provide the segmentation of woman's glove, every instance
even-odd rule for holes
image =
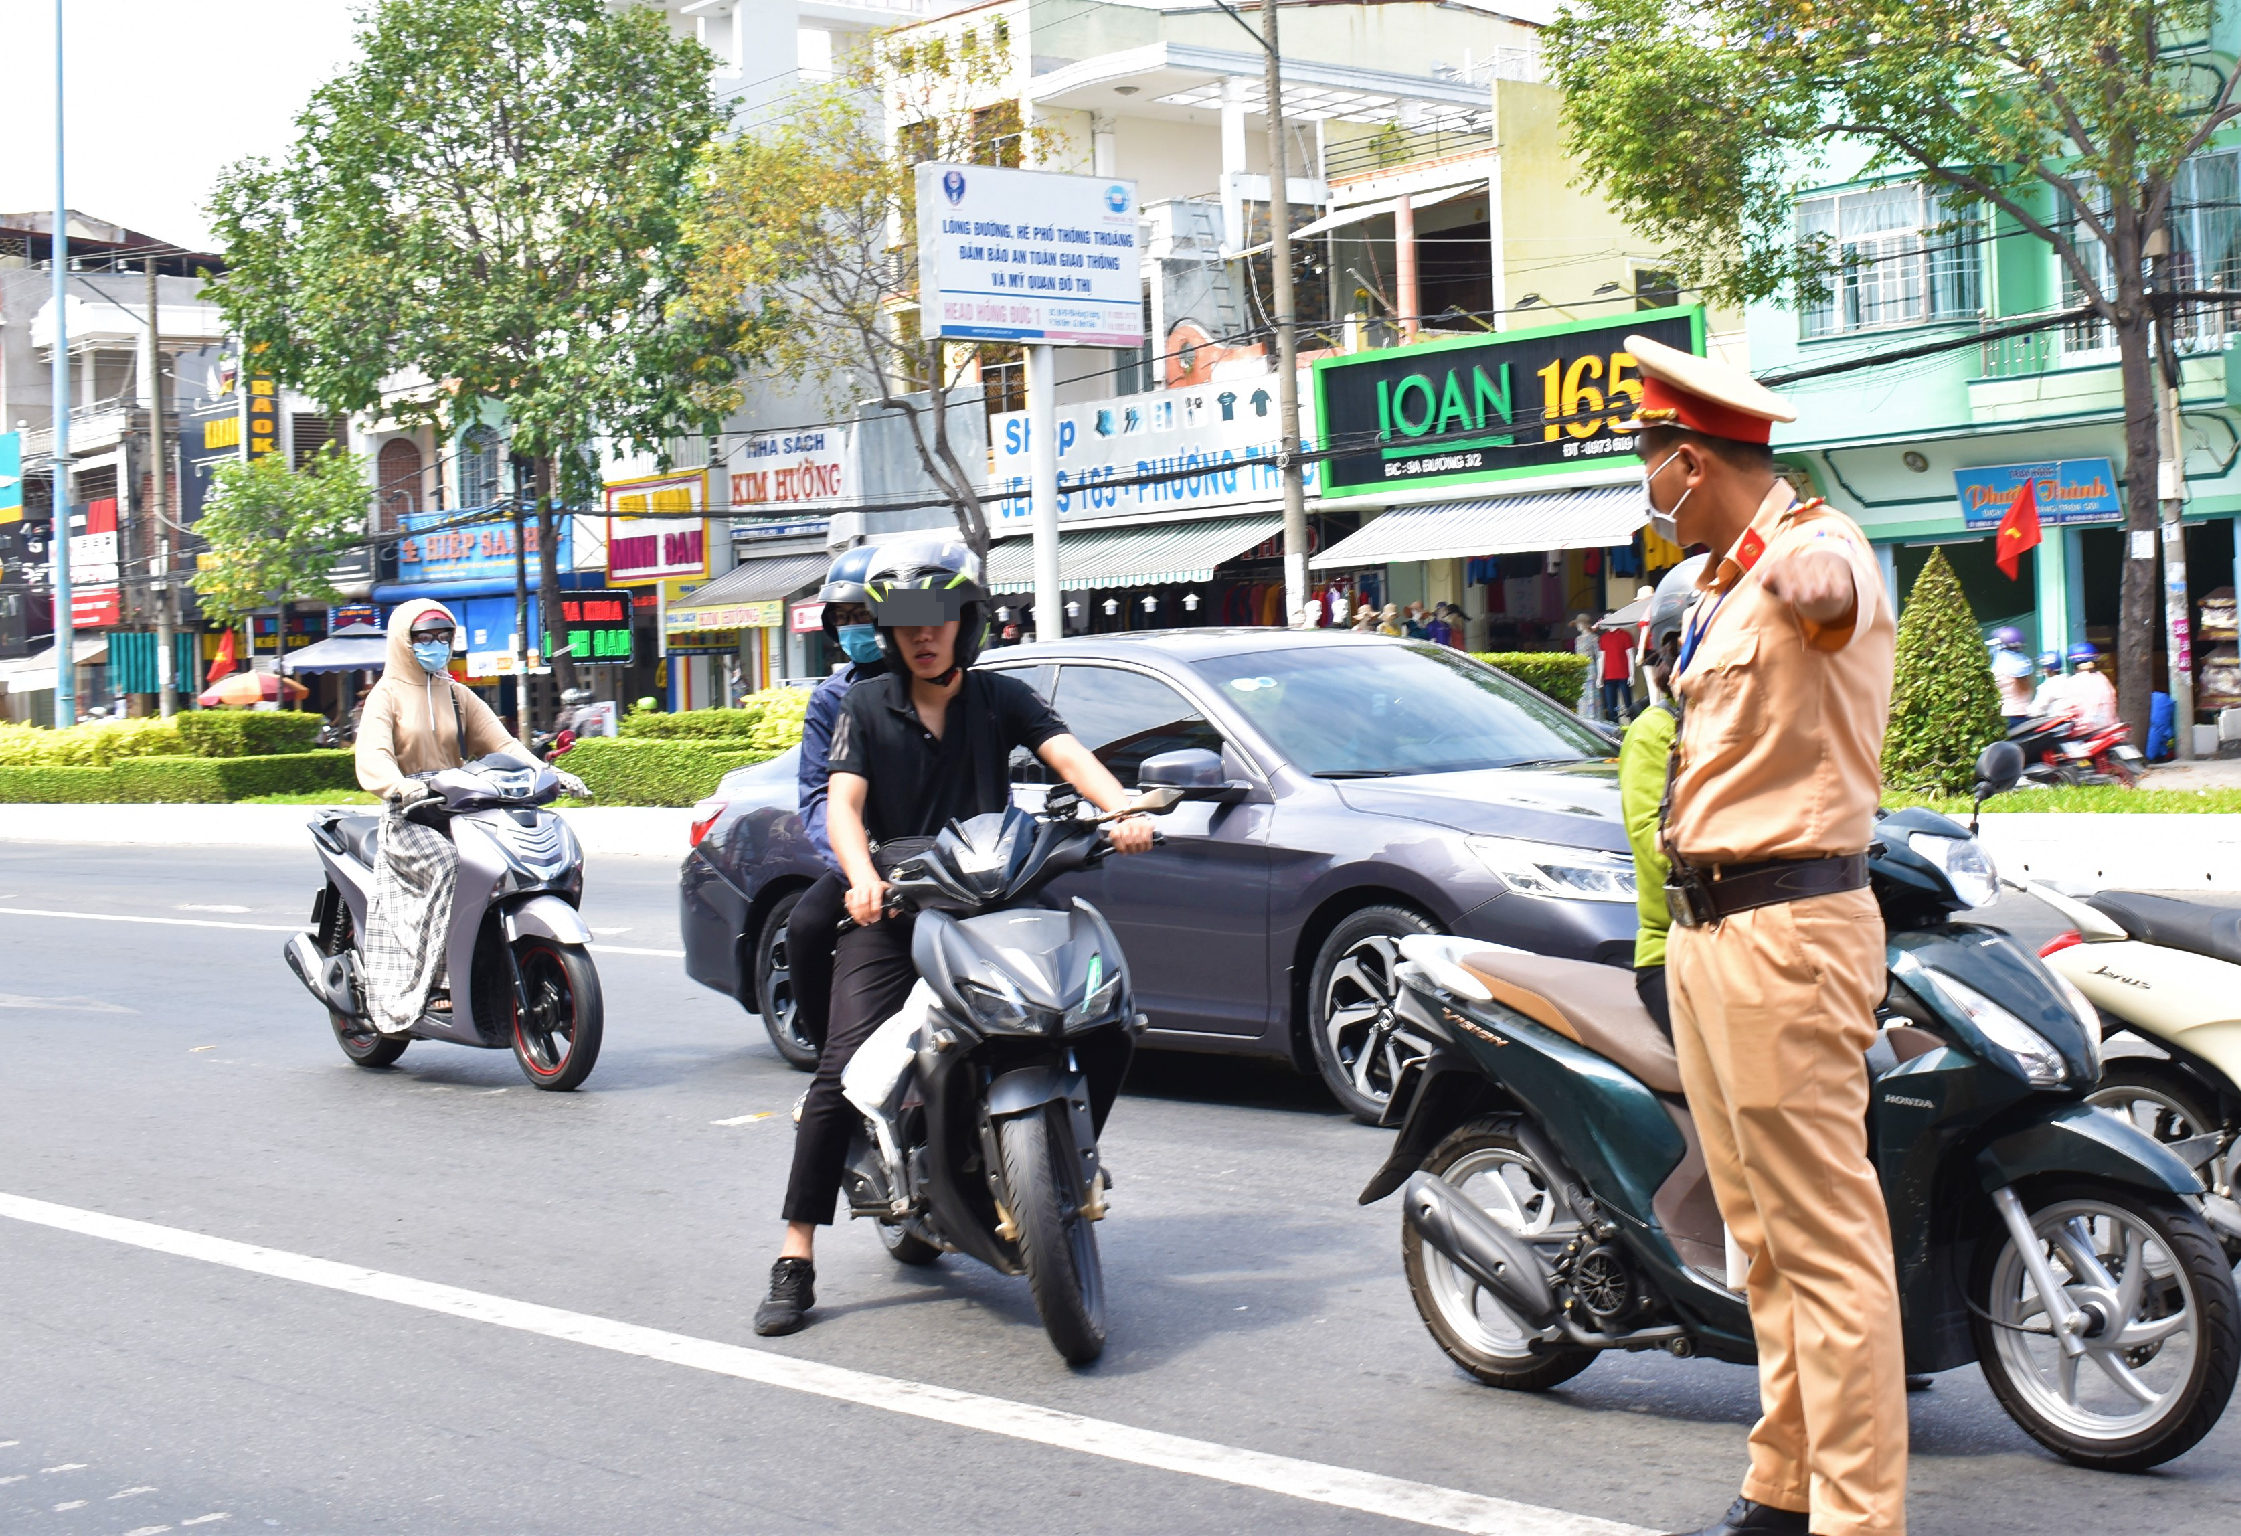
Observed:
[[[589,800],[593,798],[592,794],[581,779],[565,771],[555,768],[554,774],[563,793],[572,798],[580,800]]]

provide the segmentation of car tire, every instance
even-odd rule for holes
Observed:
[[[800,1071],[815,1071],[822,1044],[803,1035],[791,990],[790,966],[786,962],[787,924],[803,893],[797,890],[779,897],[754,935],[751,957],[755,1005],[775,1050],[791,1066]]]
[[[1378,1124],[1387,1108],[1392,1087],[1408,1057],[1426,1055],[1431,1043],[1396,1030],[1394,966],[1398,959],[1397,940],[1405,936],[1438,932],[1437,926],[1419,912],[1399,905],[1379,904],[1348,914],[1323,941],[1311,974],[1306,1003],[1306,1025],[1312,1057],[1322,1079],[1349,1114],[1365,1124]]]

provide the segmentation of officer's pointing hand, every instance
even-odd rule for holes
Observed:
[[[1801,617],[1816,624],[1834,624],[1851,613],[1858,599],[1850,563],[1841,555],[1826,549],[1805,549],[1768,562],[1760,567],[1761,581],[1771,595],[1789,604]]]

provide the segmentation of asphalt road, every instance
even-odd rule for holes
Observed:
[[[1540,1398],[1491,1392],[1451,1369],[1418,1323],[1399,1273],[1396,1210],[1353,1203],[1386,1144],[1288,1073],[1192,1058],[1148,1058],[1114,1116],[1106,1148],[1119,1180],[1103,1242],[1113,1345],[1096,1367],[1070,1372],[1041,1337],[1024,1285],[953,1257],[925,1271],[895,1267],[861,1224],[834,1232],[820,1253],[821,1322],[792,1340],[756,1341],[747,1325],[776,1244],[792,1100],[803,1085],[733,1004],[686,981],[676,959],[609,952],[600,961],[610,1015],[605,1055],[581,1094],[534,1093],[507,1055],[420,1043],[386,1073],[353,1068],[279,957],[280,932],[0,914],[0,1193],[760,1351],[748,1361],[818,1362],[1234,1447],[1663,1530],[1699,1524],[1733,1495],[1756,1395],[1749,1370],[1651,1355],[1614,1357]],[[687,1533],[707,1531],[1406,1531],[1404,1519],[953,1424],[557,1336],[0,1215],[0,1531],[153,1535],[160,1531]],[[2156,1475],[2099,1476],[2053,1461],[2006,1421],[1971,1367],[1911,1399],[1916,1532],[2233,1531],[2241,1522],[2241,1415]],[[310,855],[0,845],[0,908],[285,926],[309,910]],[[595,863],[585,911],[610,945],[674,949],[674,869],[657,860]]]

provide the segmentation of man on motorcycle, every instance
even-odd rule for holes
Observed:
[[[886,664],[865,595],[864,576],[878,553],[877,546],[863,545],[843,552],[833,563],[819,597],[825,636],[848,659],[814,690],[805,712],[798,772],[799,813],[804,830],[828,871],[799,898],[789,918],[786,944],[802,1037],[822,1045],[827,1029],[835,945],[847,887],[827,836],[828,758],[832,733],[848,691],[859,682],[885,673]]]
[[[753,1326],[759,1335],[789,1334],[803,1327],[814,1302],[815,1227],[831,1222],[857,1114],[841,1094],[841,1076],[862,1042],[902,1005],[916,979],[911,957],[912,918],[886,913],[886,875],[950,821],[1000,811],[1010,802],[1009,761],[1013,749],[1025,746],[1101,810],[1125,810],[1130,796],[1039,696],[1016,677],[972,670],[987,636],[989,601],[972,551],[954,538],[932,538],[884,548],[865,574],[866,594],[889,671],[849,691],[831,735],[827,827],[831,849],[848,881],[845,909],[855,924],[837,943],[827,1035],[811,1088],[802,1103],[783,1214],[788,1231]],[[1110,824],[1109,836],[1117,851],[1136,854],[1152,846],[1149,820],[1131,817]]]
[[[2075,717],[2081,732],[2103,731],[2118,722],[2116,691],[2099,669],[2097,648],[2088,642],[2081,642],[2070,647],[2067,655],[2072,670],[2064,697],[2064,704]]]
[[[1668,776],[1668,762],[1679,723],[1679,707],[1672,695],[1672,666],[1678,655],[1684,618],[1695,597],[1695,584],[1707,559],[1699,554],[1671,569],[1659,582],[1642,632],[1639,660],[1652,700],[1627,727],[1618,758],[1622,816],[1636,867],[1638,927],[1633,956],[1637,994],[1661,1030],[1670,1038],[1672,1033],[1665,970],[1669,915],[1664,888],[1671,864],[1659,844],[1659,815]]]
[[[2035,666],[2024,648],[2023,632],[2013,626],[2003,626],[1994,632],[1991,665],[2004,718],[2011,729],[2027,720],[2033,712]]]

